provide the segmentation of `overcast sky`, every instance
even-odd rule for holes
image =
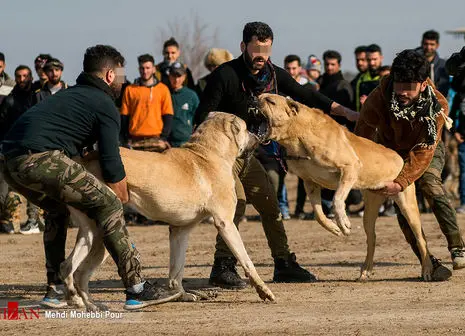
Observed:
[[[352,51],[356,45],[376,43],[381,46],[385,55],[385,64],[390,64],[396,53],[404,49],[418,47],[423,31],[434,29],[441,33],[440,55],[445,58],[465,44],[464,40],[445,34],[446,30],[465,26],[465,0],[403,0],[361,1],[357,0],[301,1],[245,1],[179,0],[173,1],[151,0],[83,0],[75,1],[61,0],[21,1],[1,0],[0,13],[0,51],[5,53],[7,60],[7,72],[12,74],[18,64],[32,65],[34,57],[40,53],[49,53],[61,60],[65,66],[63,78],[72,85],[82,68],[83,53],[88,46],[100,43],[112,45],[121,51],[127,60],[127,74],[131,81],[137,76],[137,54],[152,53],[158,62],[161,58],[161,47],[157,31],[173,19],[186,20],[193,10],[212,30],[218,29],[218,47],[227,48],[236,56],[240,53],[239,46],[242,36],[242,29],[245,23],[251,21],[264,21],[272,27],[275,35],[272,60],[281,66],[286,54],[297,54],[304,59],[310,54],[316,54],[319,58],[326,49],[335,49],[342,53],[342,69],[355,71]]]

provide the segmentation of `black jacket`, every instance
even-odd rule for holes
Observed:
[[[209,112],[216,111],[227,112],[238,116],[247,122],[248,121],[247,106],[249,98],[249,94],[244,88],[244,80],[249,72],[242,55],[231,61],[222,64],[212,72],[204,91],[197,111],[195,120],[197,125],[205,119]],[[319,108],[328,113],[331,109],[331,105],[333,101],[316,91],[302,86],[291,77],[284,69],[272,64],[276,75],[277,87],[279,93],[292,98],[311,107]]]
[[[454,76],[451,85],[452,89],[457,92],[452,103],[450,115],[453,120],[456,131],[465,136],[465,108],[464,110],[465,102],[465,46],[460,53],[454,53],[447,61],[446,66],[448,71]]]
[[[82,73],[76,80],[77,85],[66,90],[62,90],[31,108],[20,117],[6,135],[2,143],[2,152],[6,154],[19,150],[31,150],[35,152],[43,152],[53,150],[63,150],[66,155],[70,157],[80,155],[83,148],[91,146],[98,141],[100,161],[104,181],[113,183],[119,182],[126,176],[119,152],[119,143],[120,115],[113,101],[113,94],[109,86],[101,79],[86,73]]]
[[[333,75],[323,74],[318,80],[320,87],[319,92],[343,106],[351,106],[353,99],[353,92],[351,86],[349,82],[345,80],[340,70],[338,73]],[[353,123],[349,122],[345,117],[339,116],[332,116],[339,124],[344,125],[351,126],[348,128],[353,128]]]
[[[34,101],[33,92],[31,87],[25,90],[20,89],[17,84],[13,89],[11,93],[6,97],[0,106],[0,140],[2,140],[7,132],[17,119],[27,110],[34,105]]]

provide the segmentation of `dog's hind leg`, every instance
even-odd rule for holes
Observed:
[[[94,272],[96,268],[102,264],[109,254],[106,250],[103,241],[101,233],[94,227],[95,234],[92,247],[90,252],[86,258],[81,264],[77,270],[74,276],[78,293],[81,297],[88,311],[107,310],[109,308],[102,304],[96,304],[92,299],[88,287],[90,278]]]
[[[399,207],[402,213],[406,219],[415,236],[420,254],[422,267],[422,276],[425,281],[431,281],[433,268],[427,247],[426,241],[422,233],[420,214],[418,208],[415,191],[415,184],[410,184],[403,192],[398,194],[398,195],[394,200]]]
[[[361,272],[360,274],[359,281],[367,281],[372,273],[376,239],[375,226],[378,215],[379,209],[382,204],[385,200],[385,197],[381,195],[365,190],[362,192],[365,204],[363,219],[363,224],[367,239],[367,253],[365,261],[361,268]]]
[[[93,233],[90,226],[94,225],[86,215],[74,208],[68,206],[73,222],[79,224],[79,230],[77,236],[75,245],[72,252],[65,261],[60,264],[60,276],[64,281],[66,289],[66,299],[69,306],[75,306],[81,308],[86,307],[82,299],[79,295],[74,285],[74,274],[82,262],[87,256],[91,248],[93,240]]]
[[[252,286],[255,288],[261,299],[265,300],[267,299],[273,302],[275,301],[275,296],[259,276],[251,260],[248,255],[236,226],[233,223],[231,215],[231,220],[225,221],[215,215],[214,216],[215,225],[219,233],[231,251],[243,268],[246,275],[249,279]]]
[[[349,236],[351,227],[350,221],[346,213],[346,206],[345,201],[352,187],[356,181],[358,175],[360,162],[356,161],[351,166],[347,166],[341,169],[341,174],[339,182],[334,197],[334,205],[335,219],[337,224],[344,234]]]
[[[330,232],[337,236],[341,236],[342,232],[340,228],[331,220],[327,218],[323,211],[321,203],[321,190],[320,186],[309,180],[305,180],[304,183],[306,192],[307,192],[310,201],[314,210],[316,220],[321,226]]]
[[[186,253],[188,245],[188,240],[190,232],[195,225],[194,225],[182,226],[176,226],[170,225],[169,231],[170,243],[170,257],[169,280],[169,287],[172,289],[176,289],[182,292],[183,294],[179,301],[198,301],[197,295],[186,293],[182,285],[183,274],[184,270]]]

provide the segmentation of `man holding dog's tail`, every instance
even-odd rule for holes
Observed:
[[[395,59],[392,66],[391,75],[383,79],[378,87],[370,94],[362,108],[360,117],[356,127],[356,134],[375,141],[397,152],[404,160],[404,165],[402,170],[394,181],[390,181],[379,192],[387,196],[393,196],[402,191],[409,185],[418,180],[420,189],[426,197],[439,223],[441,230],[446,237],[453,264],[454,269],[465,268],[464,244],[456,218],[456,214],[447,197],[441,181],[441,173],[445,163],[445,155],[444,146],[441,137],[444,125],[449,123],[447,101],[428,78],[430,67],[425,57],[412,50],[404,50]],[[420,257],[415,237],[406,220],[397,209],[399,223],[406,239],[419,259]],[[433,274],[433,280],[445,280],[451,276],[451,272],[431,255],[434,269]]]
[[[224,63],[212,72],[206,87],[197,112],[197,123],[202,122],[210,111],[221,111],[231,113],[240,117],[247,122],[250,118],[249,111],[251,98],[265,92],[282,93],[310,106],[320,108],[329,113],[346,116],[355,119],[359,114],[341,106],[315,91],[304,87],[299,84],[283,69],[271,63],[270,58],[273,40],[273,33],[270,27],[262,22],[252,22],[245,25],[241,45],[242,53],[237,59]],[[275,191],[263,167],[256,158],[252,157],[248,160],[238,159],[233,167],[236,180],[236,193],[238,199],[234,221],[236,226],[246,209],[246,199],[250,201],[260,214],[264,229],[275,265],[273,281],[278,282],[308,282],[317,280],[315,276],[301,267],[296,261],[295,254],[290,252]],[[247,285],[238,275],[236,269],[236,260],[220,236],[217,236],[215,259],[210,278],[211,284],[226,288],[243,288]]]
[[[67,222],[70,215],[67,206],[71,206],[85,213],[103,233],[103,240],[106,248],[115,262],[126,290],[126,309],[136,309],[177,299],[182,293],[171,290],[163,290],[142,279],[139,253],[129,238],[124,219],[122,203],[127,202],[129,198],[125,173],[119,151],[120,116],[113,99],[119,95],[124,79],[124,58],[117,50],[109,46],[99,45],[85,50],[83,71],[76,80],[77,86],[61,91],[25,112],[17,121],[6,135],[2,143],[3,171],[6,180],[12,187],[46,211],[44,240],[48,283],[47,293],[42,303],[49,307],[61,307],[66,304],[60,301],[60,295],[55,286],[60,283],[60,264],[64,259]],[[100,162],[104,183],[91,174],[81,165],[70,158],[81,153],[85,147],[91,146],[98,140]]]

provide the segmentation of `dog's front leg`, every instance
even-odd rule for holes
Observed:
[[[351,164],[342,168],[340,174],[341,174],[338,186],[335,193],[334,198],[334,206],[335,218],[336,222],[341,229],[345,236],[350,234],[351,224],[349,219],[346,213],[346,206],[345,201],[352,187],[356,181],[358,176],[359,166],[358,160],[357,162]]]
[[[259,276],[251,260],[248,255],[236,226],[233,223],[232,219],[228,221],[223,220],[217,216],[213,216],[217,228],[219,233],[231,251],[243,268],[246,275],[249,279],[253,287],[255,288],[261,299],[265,300],[267,299],[273,302],[275,301],[275,296]]]
[[[195,225],[183,226],[176,226],[170,225],[169,231],[170,233],[170,257],[169,280],[169,287],[184,292],[179,301],[197,301],[199,298],[195,295],[190,293],[186,293],[182,285],[183,274],[185,263],[185,257],[188,245],[189,233]]]
[[[324,214],[321,203],[321,188],[313,182],[309,180],[305,180],[304,183],[306,192],[307,192],[310,201],[314,210],[316,220],[321,226],[333,234],[337,236],[341,236],[342,232],[340,228],[331,220]]]
[[[367,253],[365,261],[361,268],[361,272],[360,274],[359,281],[368,281],[372,273],[375,248],[376,241],[375,226],[381,204],[385,201],[385,197],[381,195],[371,192],[364,190],[363,195],[365,206],[363,218],[364,229],[366,234],[367,240]]]

